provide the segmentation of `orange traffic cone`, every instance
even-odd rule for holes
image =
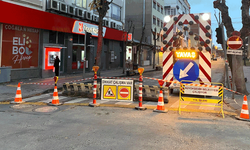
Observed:
[[[51,104],[52,105],[60,105],[63,103],[59,103],[59,99],[58,95],[57,86],[55,86],[54,89],[53,98]]]
[[[157,109],[154,109],[154,112],[157,112],[166,113],[167,111],[165,108],[164,104],[163,93],[161,89],[160,90],[158,101]]]
[[[242,120],[246,120],[250,121],[249,118],[249,113],[247,99],[246,95],[245,94],[244,98],[241,112],[240,117],[235,117],[238,119]]]
[[[19,81],[18,85],[15,98],[14,102],[11,103],[23,103],[22,99],[21,88],[20,82]]]

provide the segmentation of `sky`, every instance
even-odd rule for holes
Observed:
[[[215,29],[218,27],[218,24],[216,20],[215,15],[216,15],[219,20],[219,10],[213,8],[213,1],[215,0],[188,0],[189,3],[191,7],[190,13],[211,13],[211,17],[212,35],[212,42],[220,47],[221,46],[217,44],[216,39]],[[241,0],[226,0],[226,4],[229,8],[229,14],[232,20],[235,31],[239,31],[242,27],[241,18]]]

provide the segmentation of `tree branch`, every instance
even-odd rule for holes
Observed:
[[[232,27],[232,22],[231,17],[230,17],[228,12],[228,8],[225,3],[225,0],[217,0],[213,2],[214,6],[214,8],[215,8],[219,9],[222,15],[222,22],[223,22],[227,32],[227,37],[230,37],[232,33],[234,30],[233,25]]]
[[[242,39],[243,39],[247,36],[249,36],[250,27],[250,23],[249,8],[249,0],[242,0],[242,8],[241,6],[242,14],[242,22],[243,26],[241,30],[240,31]]]

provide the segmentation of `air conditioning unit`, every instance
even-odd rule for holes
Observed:
[[[92,15],[92,20],[96,22],[100,21],[99,20],[99,17],[94,15]]]
[[[63,3],[60,3],[60,12],[67,13],[67,5]]]
[[[76,13],[76,16],[79,17],[83,17],[84,15],[84,11],[81,9],[77,8],[75,9]]]
[[[50,9],[59,11],[59,1],[55,0],[49,0],[47,4],[47,9]]]
[[[115,22],[111,22],[111,28],[116,28],[116,23]]]
[[[90,12],[85,11],[84,16],[84,18],[88,20],[92,20],[92,16]]]
[[[104,26],[109,27],[109,21],[107,20],[103,20],[103,24]]]
[[[122,30],[122,26],[121,25],[117,25],[117,28],[118,30]]]
[[[68,6],[68,14],[75,15],[75,7],[71,6]]]

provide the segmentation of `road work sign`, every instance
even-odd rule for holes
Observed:
[[[179,114],[181,114],[181,106],[184,105],[202,106],[211,107],[219,107],[223,117],[224,119],[223,106],[223,84],[219,83],[212,83],[214,82],[209,83],[205,83],[196,81],[197,82],[190,84],[188,84],[186,83],[190,81],[181,81],[180,84],[180,93],[179,110]],[[207,98],[206,96],[211,96],[211,98]],[[183,103],[185,102],[191,102],[189,103]],[[201,95],[205,97],[204,98],[202,97],[201,96]],[[197,95],[196,97],[193,95]],[[209,85],[206,84],[211,84]]]
[[[134,82],[133,80],[129,80],[111,79],[102,79],[101,84],[102,88],[101,89],[101,100],[128,100],[133,101],[133,92]]]

